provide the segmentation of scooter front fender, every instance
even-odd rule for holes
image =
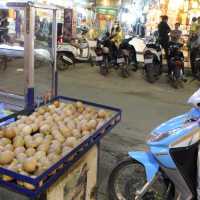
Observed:
[[[159,170],[159,165],[155,158],[153,156],[151,152],[133,151],[135,152],[129,152],[128,155],[132,158],[136,160],[144,166],[146,174],[147,180],[149,182],[153,181],[154,178]]]
[[[73,64],[73,60],[67,56],[63,55],[62,58],[63,60],[72,64]]]

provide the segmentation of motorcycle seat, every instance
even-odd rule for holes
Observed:
[[[88,43],[80,43],[79,46],[80,49],[85,49],[89,47]]]
[[[130,52],[126,49],[122,49],[122,54],[125,56],[129,56]]]

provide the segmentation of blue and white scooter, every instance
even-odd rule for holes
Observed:
[[[198,163],[200,159],[200,154],[198,154],[199,149],[200,131],[200,89],[189,99],[188,103],[194,106],[189,112],[174,118],[162,124],[151,132],[147,143],[148,149],[145,151],[134,151],[128,153],[129,158],[118,164],[113,170],[109,178],[108,191],[110,200],[136,200],[140,199],[145,200],[191,200],[199,199],[200,189],[199,181],[200,177],[200,167]]]

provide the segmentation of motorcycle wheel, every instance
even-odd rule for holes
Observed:
[[[138,70],[138,66],[136,64],[132,66],[132,71],[136,72]]]
[[[145,69],[147,81],[150,83],[155,83],[156,79],[155,73],[154,70],[154,65],[152,64],[150,64],[146,66]]]
[[[61,71],[63,71],[69,69],[69,67],[71,64],[72,63],[67,63],[69,62],[63,60],[63,56],[66,56],[66,55],[63,53],[59,53],[57,56],[57,69]],[[73,57],[69,55],[67,55],[68,59],[69,58],[73,60]]]
[[[100,66],[100,73],[104,76],[106,76],[108,73],[108,69],[104,66]]]
[[[184,88],[183,83],[181,79],[181,69],[177,67],[175,67],[174,70],[172,80],[172,86],[176,89],[180,88],[179,87],[183,88],[183,86]]]
[[[92,68],[93,66],[94,68],[95,63],[94,65],[94,60],[92,56],[90,56],[89,61],[89,62]]]
[[[103,63],[104,61],[103,66],[101,63],[100,66],[100,73],[104,76],[106,76],[109,72],[109,68],[108,70],[109,64],[108,57],[106,56],[105,55],[104,59]]]
[[[128,65],[127,64],[123,64],[125,65],[121,66],[121,76],[124,78],[128,78],[130,75],[128,68]]]
[[[108,188],[109,200],[131,200],[135,199],[137,191],[142,189],[146,182],[146,177],[145,170],[144,166],[137,161],[131,158],[129,158],[121,162],[113,169],[109,178],[108,184]],[[167,186],[166,182],[162,176],[157,176],[159,177],[151,187],[144,195],[141,200],[172,200],[174,195],[171,188],[169,192],[169,185]]]

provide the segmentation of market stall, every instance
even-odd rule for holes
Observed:
[[[52,8],[51,10],[38,6],[34,11],[32,19],[32,23],[35,23],[34,27],[30,27],[30,24],[28,24],[26,19],[26,15],[30,15],[27,10],[16,7],[7,6],[0,9],[6,12],[12,10],[13,13],[22,16],[20,20],[20,27],[18,27],[19,20],[14,16],[14,23],[11,28],[11,22],[6,27],[7,31],[5,37],[9,39],[0,41],[0,58],[1,64],[0,71],[1,69],[0,78],[0,102],[2,102],[8,107],[8,105],[12,105],[11,111],[17,111],[29,106],[30,102],[34,102],[37,96],[41,96],[48,91],[54,91],[53,86],[55,84],[52,80],[54,76],[52,78],[52,73],[54,69],[52,66],[54,65],[54,48],[53,46],[55,38],[52,35],[52,30],[53,13],[57,10]],[[39,34],[43,36],[39,38],[37,34],[38,18],[38,14],[45,13],[44,18],[48,15],[48,20],[49,24],[46,26],[48,30],[48,34]],[[48,86],[39,91],[37,86],[43,79],[41,76],[39,81],[38,76],[42,72],[50,75],[46,78],[48,78]],[[40,70],[36,70],[33,66],[35,62],[39,63]],[[44,24],[40,24],[40,29],[44,30]],[[36,80],[33,87],[33,78]],[[33,94],[34,87],[35,89],[36,95]],[[19,41],[19,31],[21,38]],[[11,16],[7,16],[8,20]],[[14,26],[15,31],[12,32]],[[16,109],[12,108],[16,107]]]
[[[68,97],[58,96],[57,85],[58,87],[58,80],[56,62],[56,43],[57,39],[56,8],[32,3],[9,3],[8,6],[14,8],[25,10],[25,18],[24,65],[27,86],[24,99],[25,101],[25,109],[12,114],[8,112],[6,117],[0,118],[0,124],[5,123],[1,125],[0,134],[0,186],[28,197],[30,199],[65,200],[84,199],[89,200],[96,199],[97,178],[98,170],[98,151],[101,138],[119,123],[121,119],[121,111],[120,109]],[[53,15],[52,32],[52,56],[53,62],[52,73],[52,84],[49,92],[42,99],[37,95],[34,73],[34,50],[35,8],[52,10]]]

